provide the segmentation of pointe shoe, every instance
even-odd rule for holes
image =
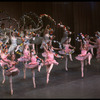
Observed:
[[[38,67],[38,72],[40,72],[41,68],[42,67]]]
[[[70,60],[73,61],[73,59]]]
[[[84,76],[84,74],[82,74],[82,79]]]
[[[13,90],[11,90],[11,95],[13,95]]]
[[[24,76],[24,79],[26,79],[26,76]]]
[[[40,69],[38,69],[38,72],[40,72]]]
[[[34,88],[36,88],[36,85],[34,85]]]
[[[65,67],[65,70],[68,71],[68,69],[69,68]]]
[[[5,80],[3,80],[2,83],[3,85],[5,82]]]
[[[49,79],[48,78],[46,83],[48,84],[49,83]]]
[[[90,64],[92,63],[88,62],[89,65],[92,65]]]

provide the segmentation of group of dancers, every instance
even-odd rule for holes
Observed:
[[[41,27],[34,29],[31,24],[29,25],[28,29],[24,29],[22,25],[19,29],[20,30],[13,30],[11,25],[9,29],[8,29],[4,27],[4,22],[2,25],[1,23],[0,34],[1,34],[0,39],[0,65],[1,65],[0,69],[2,69],[2,73],[3,79],[2,84],[4,84],[5,80],[5,76],[8,76],[10,80],[10,84],[11,94],[12,96],[13,94],[12,77],[20,74],[20,69],[15,66],[19,64],[19,62],[23,63],[24,80],[25,78],[26,80],[26,69],[31,69],[32,74],[33,84],[34,88],[36,88],[35,77],[35,71],[37,68],[38,72],[40,72],[42,67],[45,66],[46,66],[46,71],[47,75],[46,82],[48,85],[49,81],[50,73],[54,65],[60,66],[59,65],[59,64],[54,57],[61,59],[65,58],[65,70],[68,71],[68,65],[67,67],[68,59],[68,55],[70,59],[70,61],[73,61],[72,54],[75,52],[76,48],[77,47],[72,46],[71,43],[71,37],[68,36],[71,34],[72,34],[69,27],[65,27],[61,22],[57,24],[58,29],[59,28],[63,28],[64,34],[63,32],[63,37],[62,37],[60,42],[55,40],[54,30],[49,26],[51,25],[47,25],[44,30],[42,30],[43,24]],[[75,41],[80,42],[80,48],[81,54],[78,54],[75,58],[81,62],[81,76],[84,77],[84,60],[86,65],[88,61],[89,66],[90,64],[91,66],[91,60],[94,54],[93,49],[93,48],[97,48],[97,54],[96,58],[100,60],[100,33],[98,30],[93,38],[88,35],[85,35],[81,33],[80,32],[75,40]],[[40,44],[41,43],[40,49],[42,49],[45,51],[40,54],[45,58],[40,58],[38,54],[39,54],[37,50],[36,49],[36,44],[37,40]],[[59,47],[58,48],[53,46],[53,43],[58,43],[59,45]],[[43,37],[41,37],[39,33],[43,33]],[[91,39],[93,40],[95,41],[91,41]]]

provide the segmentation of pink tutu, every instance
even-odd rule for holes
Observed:
[[[46,67],[48,65],[54,64],[57,65],[60,64],[55,60],[50,59],[46,59],[45,62]]]
[[[47,57],[47,53],[45,52],[43,52],[42,55],[43,57]]]
[[[89,55],[92,55],[89,53],[87,54],[83,54],[85,55],[80,54],[74,58],[78,59],[76,60],[82,61],[88,58]]]
[[[11,69],[7,70],[6,69],[5,75],[7,76],[11,76],[12,75],[13,76],[18,75],[19,71],[20,73],[19,69],[14,67],[15,68],[13,68],[10,70]]]
[[[47,58],[44,63],[46,64],[44,65],[49,65],[53,64],[58,65],[59,64],[54,58],[54,53],[50,53],[46,52],[48,53],[44,52],[44,55],[46,55],[46,59]]]
[[[67,51],[67,52],[63,50],[59,51],[58,50],[59,54],[66,55],[68,55],[74,53],[74,49],[71,49]]]
[[[65,52],[62,50],[63,51],[58,51],[60,55],[61,54],[65,55]]]
[[[38,62],[30,62],[29,65],[33,65],[38,64]]]
[[[25,56],[21,57],[18,59],[18,61],[23,62],[29,61],[30,59],[30,57],[28,55],[27,57]]]
[[[5,65],[9,66],[8,63],[4,62],[5,61],[0,60],[0,64],[1,66],[5,66]]]
[[[39,64],[38,62],[34,64],[25,64],[25,68],[32,69],[37,68]]]
[[[70,49],[66,49],[65,52],[68,53],[72,50]]]

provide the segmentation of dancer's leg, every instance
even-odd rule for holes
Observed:
[[[69,57],[71,61],[73,61],[72,56],[72,54],[69,54]]]
[[[91,52],[93,56],[94,55],[93,48],[91,48]]]
[[[47,83],[48,85],[50,73],[53,67],[53,64],[51,64],[48,70],[47,75]]]
[[[90,66],[91,64],[91,62],[92,54],[89,54],[88,58],[88,62]]]
[[[3,79],[2,84],[4,84],[5,80],[5,71],[4,66],[2,67],[2,71]]]
[[[33,78],[32,76],[34,88],[36,88],[35,77],[35,72],[33,68],[32,70]]]
[[[24,75],[24,79],[26,79],[26,69],[25,64],[28,62],[23,62],[24,67],[23,68]]]
[[[12,76],[9,76],[9,80],[10,84],[11,95],[13,95],[13,91],[12,82]]]
[[[81,61],[81,76],[84,77],[84,61]]]
[[[68,63],[68,59],[66,55],[65,57],[65,70],[68,71],[68,66],[67,68]]]

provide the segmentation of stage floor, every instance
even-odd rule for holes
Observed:
[[[32,75],[31,70],[27,69],[26,74],[26,79],[23,79],[23,70],[22,68],[23,64],[21,63],[15,67],[18,67],[20,70],[20,74],[14,77],[13,78],[13,87],[14,93],[11,97],[10,93],[10,89],[9,80],[7,76],[6,79],[5,84],[2,85],[1,83],[2,81],[2,72],[0,68],[0,98],[34,98],[49,99],[47,98],[54,99],[60,98],[65,99],[77,98],[82,99],[91,98],[100,98],[100,62],[97,62],[95,56],[93,57],[91,61],[91,65],[88,65],[84,67],[84,78],[81,77],[81,67],[80,62],[75,59],[75,56],[77,55],[73,55],[73,62],[69,60],[68,63],[68,71],[65,71],[64,65],[65,63],[65,59],[58,59],[56,60],[60,63],[59,64],[58,66],[54,66],[52,70],[50,75],[50,79],[49,84],[46,84],[46,70],[44,65],[41,69],[41,72],[35,71],[36,73],[36,84],[37,88],[34,88],[32,82]]]

